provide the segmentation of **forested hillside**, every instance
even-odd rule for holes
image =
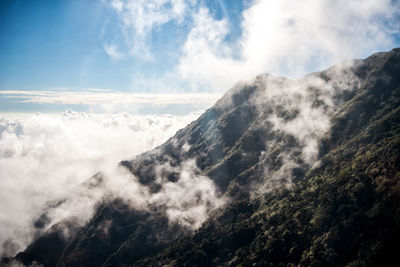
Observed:
[[[120,162],[121,168],[126,168],[151,194],[156,195],[172,184],[180,185],[184,179],[183,172],[204,184],[206,177],[215,185],[215,190],[199,190],[192,199],[179,206],[182,215],[178,219],[167,204],[153,203],[145,209],[135,208],[122,198],[105,197],[96,207],[95,215],[85,226],[77,226],[72,218],[54,225],[15,258],[2,259],[4,265],[17,261],[27,264],[34,262],[48,266],[235,266],[387,266],[389,261],[395,259],[396,243],[400,236],[400,49],[375,54],[364,60],[356,60],[340,64],[322,72],[313,73],[296,81],[264,74],[249,82],[239,84],[229,91],[210,109],[160,147],[132,159]],[[84,184],[88,189],[102,185],[102,174],[98,174]],[[192,213],[199,208],[203,213]],[[197,187],[195,181],[189,187]],[[67,237],[62,232],[69,231]]]

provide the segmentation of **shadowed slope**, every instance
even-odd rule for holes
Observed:
[[[276,266],[290,264],[335,266],[353,263],[357,265],[381,261],[392,250],[384,250],[394,242],[389,233],[399,233],[398,222],[399,191],[398,180],[399,153],[400,49],[376,54],[367,59],[348,62],[319,73],[313,73],[297,81],[261,74],[254,81],[237,85],[197,120],[181,130],[163,145],[132,160],[120,162],[153,194],[161,191],[166,182],[178,183],[181,178],[179,171],[183,163],[194,159],[200,174],[209,177],[218,187],[217,196],[224,195],[231,199],[227,206],[216,211],[211,209],[212,216],[193,236],[187,227],[171,220],[166,206],[151,206],[146,210],[136,210],[122,200],[108,200],[98,205],[94,218],[69,239],[58,264],[64,266],[90,266],[153,265],[185,265],[189,266],[255,264]],[[47,261],[28,249],[17,257],[24,262],[35,260],[43,263]]]

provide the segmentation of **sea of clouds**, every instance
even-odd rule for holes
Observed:
[[[42,231],[63,219],[76,215],[83,223],[91,217],[95,203],[104,196],[105,190],[128,199],[137,206],[163,201],[167,203],[171,219],[182,220],[182,210],[178,208],[183,204],[172,197],[167,198],[170,189],[178,193],[181,197],[187,195],[185,190],[195,182],[203,185],[204,192],[213,195],[213,185],[207,177],[192,176],[188,162],[182,173],[180,182],[174,185],[168,184],[156,195],[150,195],[146,189],[138,184],[135,178],[117,164],[122,160],[129,159],[159,145],[175,134],[178,129],[182,128],[199,116],[200,112],[192,113],[183,116],[167,115],[134,115],[123,113],[113,115],[80,113],[68,110],[64,113],[55,115],[45,114],[35,114],[20,116],[1,114],[0,119],[0,242],[3,256],[10,256],[24,248],[33,238],[39,234],[33,226],[36,220],[45,212],[48,218],[47,226]],[[82,184],[99,171],[107,178],[102,187],[89,191]],[[202,207],[193,207],[184,216],[200,216],[204,210],[194,211]],[[62,204],[50,209],[53,204],[61,201]]]

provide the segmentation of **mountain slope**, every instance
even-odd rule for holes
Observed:
[[[314,73],[295,81],[269,75],[260,75],[254,81],[237,85],[197,120],[180,131],[163,145],[132,160],[121,162],[153,195],[164,191],[166,184],[179,184],[182,179],[183,165],[194,160],[194,176],[207,176],[216,184],[215,199],[229,199],[221,209],[209,202],[189,203],[179,208],[205,208],[207,216],[200,220],[190,216],[172,220],[169,205],[151,205],[147,210],[137,210],[121,199],[109,199],[98,205],[95,215],[87,224],[65,239],[58,259],[48,259],[33,248],[42,246],[46,239],[51,244],[53,232],[48,232],[15,258],[26,264],[34,260],[47,266],[90,266],[153,265],[188,265],[192,266],[254,264],[265,266],[287,265],[316,266],[360,265],[381,263],[393,250],[391,245],[399,235],[399,199],[400,83],[400,48],[389,52],[376,54],[366,59],[344,63],[322,72]],[[106,224],[107,236],[103,231]]]
[[[311,266],[387,266],[396,261],[396,246],[400,233],[400,80],[400,56],[397,54],[389,59],[381,66],[366,74],[364,90],[358,94],[345,104],[332,120],[332,130],[323,141],[325,153],[318,168],[311,170],[292,189],[285,189],[250,200],[244,200],[232,203],[214,219],[209,221],[195,234],[179,241],[155,257],[143,260],[135,265],[175,266],[235,265],[284,266],[290,265]]]

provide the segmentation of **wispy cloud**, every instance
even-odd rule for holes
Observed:
[[[122,24],[122,31],[126,41],[130,47],[129,53],[137,56],[145,60],[150,60],[154,57],[148,48],[149,44],[149,35],[151,31],[160,26],[171,21],[179,23],[181,22],[186,14],[188,4],[187,1],[181,0],[157,0],[153,1],[143,0],[110,0],[109,5],[120,17]],[[111,48],[105,44],[104,48],[109,55],[113,56],[113,53],[109,53]],[[111,50],[111,52],[117,52],[115,51]]]
[[[0,91],[0,95],[6,98],[12,99],[17,102],[26,103],[31,103],[48,104],[52,103],[65,104],[82,104],[87,105],[110,104],[139,104],[158,105],[160,106],[165,105],[182,104],[197,105],[201,106],[206,105],[211,105],[222,95],[214,93],[147,93],[132,93],[118,92],[99,89],[90,89],[86,91],[22,91],[6,90]]]
[[[231,87],[238,80],[247,79],[255,75],[266,72],[293,77],[298,77],[310,71],[315,71],[346,59],[366,56],[375,51],[391,49],[395,43],[393,32],[399,33],[400,23],[399,9],[400,5],[398,1],[382,0],[348,1],[310,0],[302,1],[281,0],[253,1],[247,10],[243,11],[243,18],[241,24],[242,35],[236,42],[229,42],[226,38],[229,33],[228,23],[226,19],[217,20],[206,7],[200,8],[194,16],[194,25],[190,32],[184,45],[178,68],[179,73],[186,79],[224,89]]]
[[[109,5],[119,15],[126,42],[132,48],[131,52],[140,58],[152,58],[150,37],[152,32],[170,22],[174,22],[176,27],[184,28],[184,42],[177,48],[176,57],[178,63],[169,70],[175,73],[177,78],[186,81],[188,85],[197,90],[202,89],[225,91],[239,80],[246,80],[265,72],[297,78],[308,72],[322,69],[346,59],[366,56],[374,52],[391,49],[396,43],[393,35],[399,33],[400,23],[400,1],[382,0],[358,0],[352,1],[310,0],[300,1],[286,0],[250,1],[239,19],[240,35],[230,39],[231,22],[227,17],[217,18],[211,6],[204,2],[173,0],[139,1],[125,0],[112,0]]]
[[[114,59],[118,59],[122,58],[123,54],[119,51],[118,47],[114,44],[103,44],[103,47],[105,51],[110,57]]]

